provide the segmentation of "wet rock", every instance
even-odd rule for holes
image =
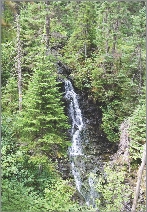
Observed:
[[[71,69],[64,64],[63,62],[59,61],[58,60],[56,66],[57,64],[57,73],[60,74],[61,74],[67,77],[71,74]]]
[[[83,120],[84,124],[84,128],[82,132],[81,132],[83,152],[85,156],[84,160],[86,164],[86,169],[88,173],[95,167],[101,166],[100,170],[101,168],[102,170],[102,163],[109,160],[109,156],[113,155],[117,150],[117,144],[109,142],[106,137],[101,128],[102,113],[98,103],[95,103],[88,99],[87,94],[83,92],[76,90],[81,111],[82,111]],[[66,101],[65,103],[66,109],[65,111],[68,116],[68,111],[67,107],[68,103]],[[78,130],[78,126],[74,125],[75,130]],[[69,173],[66,174],[70,176],[70,172],[68,168]],[[71,134],[70,130],[69,129],[69,134]],[[68,166],[70,166],[69,163]]]
[[[111,143],[107,140],[105,135],[101,129],[102,115],[101,109],[99,104],[95,102],[88,98],[87,93],[81,92],[77,90],[76,89],[77,99],[78,97],[79,106],[81,110],[84,126],[80,132],[80,145],[82,145],[82,151],[83,155],[79,155],[76,157],[74,157],[74,166],[76,166],[75,172],[79,171],[80,172],[80,176],[82,183],[81,188],[84,198],[92,192],[93,192],[90,187],[89,176],[91,173],[96,174],[100,174],[103,170],[103,164],[107,161],[109,160],[109,156],[117,151],[117,145],[113,143]],[[69,160],[65,162],[64,160],[60,161],[60,171],[62,174],[63,179],[67,178],[73,178],[71,164],[69,158]],[[65,110],[66,114],[70,117],[70,112],[68,108],[69,104],[69,101],[65,100],[64,102],[65,106]],[[79,126],[75,124],[74,126],[74,130],[77,131]],[[72,122],[69,118],[69,123],[70,123],[72,127]],[[70,130],[69,130],[71,138],[72,140],[72,134]],[[70,102],[71,101],[73,100],[69,98]],[[67,166],[67,168],[64,167]]]

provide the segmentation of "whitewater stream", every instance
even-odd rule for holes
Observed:
[[[98,198],[98,194],[95,189],[95,172],[94,168],[87,176],[85,160],[86,156],[87,157],[84,153],[82,147],[84,129],[84,125],[82,115],[82,113],[79,106],[78,100],[78,96],[75,92],[72,84],[69,80],[65,80],[65,99],[67,100],[68,104],[68,113],[71,120],[71,136],[72,144],[70,148],[69,149],[69,155],[71,163],[71,169],[75,182],[76,187],[79,192],[83,197],[87,205],[91,205],[95,208],[95,200],[97,196]]]

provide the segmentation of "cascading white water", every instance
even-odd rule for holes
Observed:
[[[81,141],[80,136],[80,132],[82,131],[83,125],[81,110],[80,110],[77,98],[77,96],[71,83],[69,80],[66,80],[65,83],[65,98],[68,99],[69,103],[69,115],[72,121],[72,127],[71,131],[72,141],[72,145],[69,149],[69,153],[71,157],[72,160],[71,165],[72,173],[74,177],[77,189],[81,194],[81,185],[82,183],[81,176],[79,168],[79,166],[77,166],[77,157],[81,155],[83,155],[82,152],[82,147],[80,141]]]
[[[82,150],[82,133],[84,126],[84,124],[82,118],[82,114],[79,105],[77,97],[77,95],[75,92],[71,82],[69,80],[65,80],[65,97],[69,104],[69,115],[71,119],[72,123],[71,134],[72,140],[72,144],[70,148],[69,149],[69,153],[71,160],[71,166],[72,174],[73,174],[76,186],[79,192],[84,198],[88,206],[89,205],[95,205],[95,199],[97,194],[96,194],[94,186],[96,186],[95,185],[94,181],[90,173],[87,182],[87,188],[83,181],[83,177],[84,179],[86,175],[86,168],[84,160],[85,156]]]
[[[80,111],[79,105],[77,100],[77,96],[70,81],[66,80],[68,81],[65,81],[65,91],[66,93],[65,98],[69,100],[70,102],[69,106],[69,110],[70,116],[72,120],[72,133],[71,131],[72,139],[72,145],[70,151],[70,155],[81,155],[82,153],[82,148],[80,142],[80,132],[82,131],[83,125],[81,110]]]

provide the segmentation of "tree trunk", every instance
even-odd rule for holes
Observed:
[[[51,48],[50,47],[50,23],[49,8],[50,2],[48,1],[46,1],[46,54],[49,55],[50,53]]]
[[[118,30],[119,22],[117,19],[114,25],[113,23],[113,34],[114,32],[113,39],[113,48],[112,49],[113,53],[115,53],[117,41],[117,36]]]
[[[106,45],[105,50],[106,48],[106,55],[108,53],[110,48],[109,45],[108,41],[109,39],[109,29],[107,26],[106,31]],[[105,13],[105,17],[103,21],[103,22],[107,24],[108,22],[108,11],[107,9]],[[105,28],[104,26],[103,30],[104,32]]]
[[[16,61],[15,66],[18,77],[18,86],[19,102],[19,111],[23,110],[22,109],[22,79],[21,64],[21,57],[22,57],[21,53],[21,49],[20,34],[20,29],[19,16],[17,13],[15,17],[16,23],[16,28],[17,32],[16,45],[17,54],[15,60],[16,58]]]
[[[85,60],[87,57],[87,47],[86,43],[84,43],[84,47],[85,55]]]
[[[140,187],[142,175],[144,167],[146,163],[146,143],[144,146],[144,150],[142,158],[142,162],[140,167],[138,171],[138,178],[136,186],[136,189],[133,202],[132,208],[131,212],[136,212],[137,201],[138,199]]]
[[[138,66],[139,72],[139,79],[138,92],[139,96],[141,94],[142,82],[142,62],[141,55],[142,57],[141,52],[141,45],[139,45],[139,68]]]

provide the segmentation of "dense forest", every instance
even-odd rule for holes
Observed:
[[[146,126],[146,76],[145,72],[146,66],[146,31],[146,4],[143,0],[139,2],[107,1],[82,1],[33,1],[2,1],[2,16],[1,20],[2,30],[1,38],[2,56],[2,84],[1,88],[2,94],[2,199],[2,212],[9,212],[39,212],[43,211],[62,212],[75,211],[90,212],[116,212],[120,211],[145,212],[146,193],[145,160]],[[66,109],[66,105],[63,96],[63,83],[65,79],[70,79],[77,91],[85,94],[92,104],[99,108],[102,115],[100,125],[100,129],[110,143],[117,145],[118,149],[103,165],[103,171],[96,176],[95,187],[99,194],[95,200],[95,205],[87,204],[79,195],[72,177],[63,178],[58,166],[58,161],[69,157],[68,153],[71,143],[69,132],[71,125]]]

